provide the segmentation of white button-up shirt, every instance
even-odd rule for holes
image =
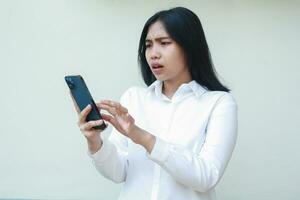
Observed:
[[[135,120],[136,125],[156,136],[156,142],[150,155],[143,146],[137,145],[114,129],[108,139],[104,139],[101,149],[94,154],[90,155],[97,170],[105,177],[115,182],[124,182],[119,199],[125,200],[215,200],[216,196],[214,188],[222,176],[232,154],[237,139],[237,104],[230,93],[218,91],[209,91],[194,81],[181,85],[170,100],[162,92],[162,82],[157,80],[147,88],[133,87],[127,90],[121,97],[121,104],[127,108]]]

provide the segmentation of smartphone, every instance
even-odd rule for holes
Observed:
[[[87,116],[86,121],[96,120],[103,119],[91,95],[83,78],[79,75],[68,75],[70,76],[65,76],[65,80],[70,90],[72,95],[78,106],[81,112],[87,105],[89,105],[90,104],[92,108],[90,112]],[[103,124],[94,127],[92,128],[104,130],[106,128],[106,124],[104,122]]]

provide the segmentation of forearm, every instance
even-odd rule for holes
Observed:
[[[215,185],[219,178],[219,174],[217,169],[215,168],[214,164],[204,159],[199,158],[197,155],[183,147],[176,147],[171,144],[167,143],[156,137],[150,133],[136,126],[130,134],[131,140],[137,144],[139,144],[145,148],[150,156],[150,159],[162,166],[165,170],[179,182],[192,188],[195,190],[203,192],[209,189]]]
[[[126,163],[127,158],[126,155],[119,151],[117,149],[116,145],[111,141],[107,138],[102,141],[100,137],[100,142],[92,141],[88,141],[88,144],[90,155],[97,170],[99,172],[105,177],[115,182],[119,183],[124,181],[126,176],[127,166],[127,161]]]
[[[158,138],[152,152],[149,156],[149,158],[158,164],[174,178],[178,182],[196,191],[202,192],[206,192],[215,186],[215,185],[219,180],[221,176],[222,172],[218,162],[213,159],[209,159],[200,155],[185,147],[180,145],[173,145]]]
[[[142,129],[137,126],[135,126],[130,134],[130,139],[135,143],[140,145],[144,147],[149,154],[150,154],[154,146],[156,140],[155,136],[148,132]]]
[[[101,135],[98,135],[93,138],[87,138],[87,143],[89,152],[92,154],[93,154],[100,150],[102,146],[103,142],[100,136]]]

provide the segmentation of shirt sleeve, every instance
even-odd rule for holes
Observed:
[[[220,97],[215,106],[210,117],[207,127],[205,141],[200,151],[195,153],[183,146],[176,145],[166,142],[159,138],[157,138],[151,154],[147,154],[149,158],[158,164],[171,175],[174,179],[192,189],[201,192],[206,192],[213,188],[218,182],[222,176],[227,165],[230,159],[236,142],[237,134],[237,106],[232,96],[228,93],[227,93]]]
[[[89,155],[97,171],[105,177],[117,183],[125,182],[128,167],[129,163],[128,158],[128,139],[120,133],[114,128],[108,138],[103,138],[103,142],[102,146],[96,153],[92,154],[88,151],[88,155]],[[130,93],[128,89],[122,96],[120,102],[123,105],[128,108],[129,104]]]

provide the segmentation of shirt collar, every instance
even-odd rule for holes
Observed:
[[[197,98],[198,98],[204,93],[208,90],[207,89],[199,84],[194,80],[193,80],[188,83],[184,83],[177,89],[176,94],[178,91],[183,94],[188,93],[191,91],[194,93]],[[158,80],[156,80],[147,88],[147,92],[150,92],[154,90],[156,96],[162,96],[162,81]]]

